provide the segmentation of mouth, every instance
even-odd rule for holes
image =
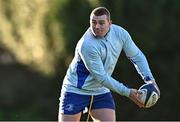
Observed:
[[[93,28],[92,30],[93,30],[95,36],[102,37],[103,37],[103,30]]]
[[[103,31],[99,30],[95,30],[95,33],[99,35],[100,33],[101,35]]]

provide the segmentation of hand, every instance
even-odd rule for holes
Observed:
[[[142,93],[135,89],[131,89],[130,93],[129,98],[130,99],[137,105],[141,108],[145,106],[144,105],[143,101],[142,101],[139,99],[139,95],[142,94]]]
[[[160,99],[160,91],[158,86],[154,80],[149,81],[147,82],[152,82],[157,90],[158,91],[158,95]]]

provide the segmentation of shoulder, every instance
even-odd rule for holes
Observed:
[[[112,31],[116,32],[115,33],[123,35],[123,34],[127,34],[128,33],[127,30],[120,26],[115,24],[112,24],[111,27]]]
[[[76,48],[78,48],[76,49],[82,52],[93,51],[97,49],[99,48],[97,48],[98,46],[98,41],[100,41],[95,38],[94,37],[91,32],[89,28],[81,38],[78,43]]]
[[[113,30],[116,34],[116,36],[117,34],[119,38],[124,42],[125,42],[131,38],[129,32],[125,29],[122,27],[118,25],[112,24],[111,29],[112,27],[112,32]]]

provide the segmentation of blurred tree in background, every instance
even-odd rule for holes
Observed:
[[[161,90],[161,97],[156,106],[149,109],[140,109],[126,98],[114,93],[113,93],[116,102],[117,120],[180,120],[180,112],[178,111],[180,99],[177,93],[180,92],[178,80],[180,61],[179,49],[180,45],[179,38],[180,27],[179,23],[180,19],[180,1],[176,0],[153,0],[149,1],[141,0],[136,1],[134,0],[30,0],[0,0],[0,120],[57,120],[58,107],[59,101],[58,102],[62,81],[68,66],[74,54],[74,49],[77,42],[89,26],[89,17],[91,10],[98,6],[105,6],[110,10],[113,22],[125,28],[131,35],[134,41],[145,54],[148,59],[151,69]],[[144,83],[136,72],[134,66],[127,60],[123,52],[112,76],[131,87],[137,88]]]

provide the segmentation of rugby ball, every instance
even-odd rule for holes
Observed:
[[[156,88],[153,83],[147,83],[143,85],[139,88],[139,90],[141,94],[139,95],[139,99],[144,103],[144,107],[147,108],[149,108],[156,104],[157,100],[158,102],[159,97],[158,92]]]

